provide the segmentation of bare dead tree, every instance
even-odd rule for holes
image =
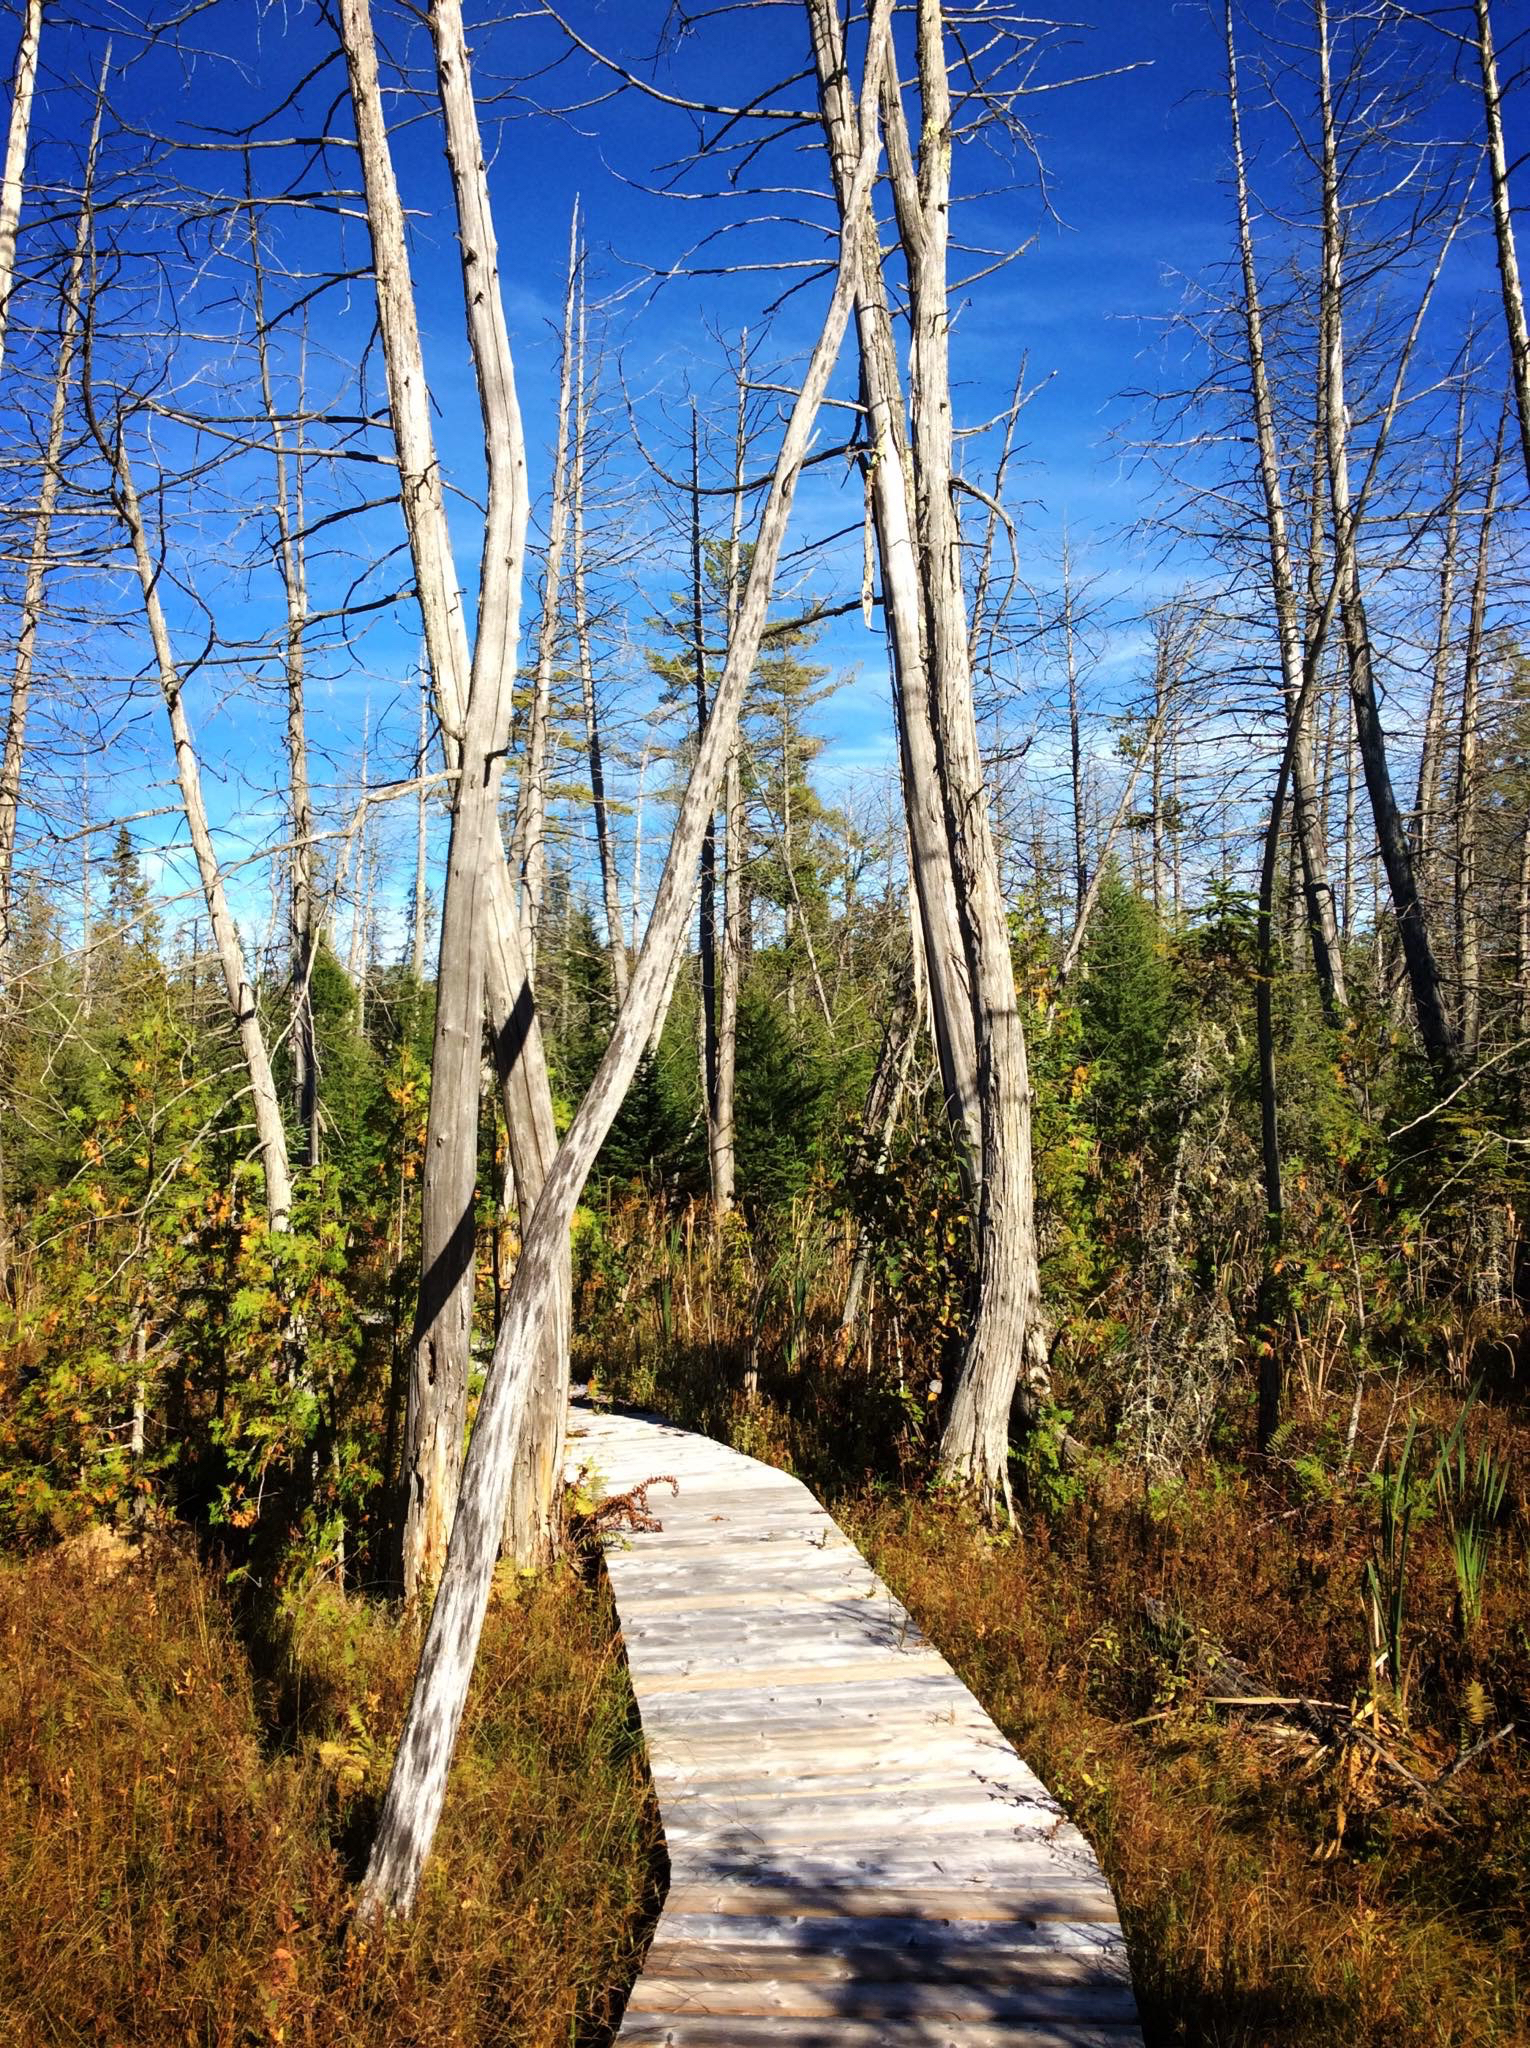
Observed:
[[[1086,797],[1084,785],[1077,620],[1075,614],[1075,589],[1071,549],[1065,532],[1062,550],[1062,630],[1067,695],[1073,839],[1073,880],[1076,929],[1083,924],[1089,876],[1087,841]]]
[[[212,836],[202,786],[199,760],[184,704],[182,679],[161,597],[161,564],[151,544],[127,444],[127,422],[120,412],[109,424],[100,417],[93,386],[92,309],[88,302],[83,315],[83,398],[89,428],[110,470],[112,501],[129,542],[171,735],[179,791],[229,1006],[238,1032],[264,1174],[267,1219],[273,1232],[288,1228],[293,1194],[285,1128],[257,1003]]]
[[[1438,596],[1430,691],[1420,751],[1417,791],[1411,835],[1422,884],[1426,892],[1436,849],[1440,774],[1444,745],[1447,694],[1453,648],[1467,395],[1467,383],[1463,375],[1458,396],[1450,478],[1438,576]]]
[[[736,732],[728,754],[724,780],[724,874],[722,936],[717,983],[716,1075],[708,1129],[710,1185],[714,1220],[722,1222],[733,1210],[736,1184],[735,1113],[738,1011],[744,947],[744,868],[748,858],[741,761],[741,736]],[[747,413],[748,333],[743,333],[739,346],[735,424],[733,481],[727,549],[725,611],[728,642],[734,637],[742,591],[742,533],[745,468],[748,450]]]
[[[0,368],[3,364],[15,277],[16,251],[37,70],[44,0],[24,0],[20,33],[13,70],[10,112],[3,168],[0,172]]]
[[[1480,880],[1478,855],[1483,662],[1486,642],[1485,624],[1494,526],[1501,477],[1507,414],[1501,413],[1479,524],[1475,565],[1464,656],[1454,781],[1455,895],[1456,959],[1459,996],[1459,1030],[1462,1058],[1468,1062],[1475,1060],[1478,1049],[1482,989]]]
[[[715,815],[708,823],[701,844],[698,895],[698,960],[700,981],[698,1015],[701,1096],[707,1122],[709,1163],[713,1153],[717,1123],[718,999],[717,946],[717,837]],[[690,529],[689,533],[690,663],[698,741],[709,715],[705,588],[705,554],[703,538],[699,416],[694,397],[690,408]]]
[[[1225,17],[1228,92],[1236,197],[1246,359],[1264,518],[1264,532],[1287,721],[1303,705],[1306,725],[1292,736],[1290,775],[1295,831],[1300,854],[1314,967],[1326,1017],[1336,1023],[1348,1007],[1343,960],[1322,832],[1315,763],[1316,693],[1303,687],[1308,656],[1298,592],[1283,488],[1273,400],[1265,346],[1263,311],[1256,264],[1242,122],[1232,4],[1228,0]],[[1312,526],[1320,524],[1314,505]]]
[[[302,425],[291,450],[278,406],[272,365],[266,291],[266,266],[249,149],[244,158],[246,208],[251,261],[253,329],[261,395],[274,463],[276,539],[275,556],[284,598],[283,668],[286,688],[286,725],[291,833],[288,894],[291,1008],[290,1048],[299,1125],[304,1134],[304,1165],[315,1166],[319,1155],[318,1061],[311,993],[312,972],[319,931],[313,814],[305,717],[307,582],[304,546]],[[301,420],[304,381],[299,381],[299,415]]]
[[[1502,96],[1493,33],[1491,0],[1474,0],[1478,55],[1498,269],[1510,355],[1512,379],[1526,481],[1530,486],[1530,329],[1518,264],[1502,111]]]
[[[587,584],[586,543],[586,495],[590,426],[595,397],[595,375],[586,368],[586,251],[581,248],[577,269],[577,325],[573,467],[571,496],[573,620],[591,789],[591,801],[614,999],[618,1008],[626,996],[629,968],[622,921],[619,879],[606,785],[605,762],[595,681]]]
[[[453,0],[441,0],[430,17],[467,286],[470,348],[479,385],[492,504],[486,527],[478,631],[471,657],[437,462],[400,199],[388,144],[368,0],[344,0],[340,20],[363,174],[401,491],[430,670],[437,690],[446,762],[473,791],[460,836],[454,810],[457,903],[449,937],[444,900],[439,957],[453,961],[445,1027],[438,988],[437,1054],[431,1112],[447,1128],[429,1160],[422,1195],[422,1290],[411,1397],[422,1413],[407,1446],[406,1584],[417,1586],[440,1571],[460,1477],[473,1270],[472,1200],[482,1005],[486,999],[519,1200],[533,1203],[555,1148],[551,1095],[511,881],[494,814],[508,696],[513,678],[528,507],[524,452],[460,10]],[[514,1548],[529,1556],[543,1547],[559,1480],[567,1322],[553,1315],[525,1453]],[[439,1385],[428,1377],[432,1346],[446,1375]],[[483,664],[476,713],[469,720],[477,664]]]
[[[1345,393],[1344,231],[1341,201],[1338,136],[1331,77],[1331,44],[1327,0],[1314,0],[1318,42],[1322,196],[1321,381],[1329,503],[1344,642],[1357,739],[1380,855],[1386,872],[1421,1040],[1431,1062],[1442,1074],[1453,1070],[1459,1051],[1457,1035],[1446,1010],[1427,913],[1419,893],[1409,837],[1395,795],[1376,689],[1374,653],[1360,566],[1358,509],[1351,495],[1349,471],[1350,420]]]
[[[63,453],[79,332],[84,271],[92,229],[92,208],[107,73],[103,62],[86,156],[82,199],[64,287],[59,343],[55,358],[52,397],[27,560],[11,675],[3,755],[0,759],[0,987],[4,982],[12,932],[15,849],[29,711],[38,637],[43,623],[53,524],[63,483]]]
[[[759,521],[735,629],[679,813],[647,932],[602,1061],[558,1153],[530,1221],[478,1410],[452,1539],[358,1905],[359,1921],[410,1910],[435,1833],[490,1591],[521,1408],[535,1373],[544,1321],[555,1314],[571,1218],[590,1168],[643,1055],[689,915],[702,835],[715,809],[744,691],[757,657],[798,477],[848,318],[862,251],[857,225],[876,170],[875,97],[890,44],[887,0],[872,0],[868,64],[861,112],[868,143],[856,170],[849,231],[842,236],[833,295],[782,440]]]
[[[1035,1222],[1028,1059],[977,729],[955,484],[949,341],[948,267],[951,197],[952,117],[942,0],[918,0],[916,50],[920,120],[916,160],[900,90],[890,78],[883,89],[890,182],[907,276],[916,524],[920,542],[926,654],[935,714],[943,806],[971,992],[982,1145],[978,1215],[976,1304],[945,1422],[940,1457],[943,1475],[988,1506],[1008,1495],[1009,1416],[1019,1384],[1031,1414],[1048,1383]]]
[[[915,535],[915,494],[896,341],[881,262],[868,266],[857,287],[856,320],[867,450],[863,466],[881,570],[882,603],[888,638],[913,880],[928,967],[934,1036],[948,1111],[975,1185],[981,1171],[982,1123],[977,1087],[977,1053],[971,985],[941,783],[933,687],[928,674],[920,544]],[[862,148],[841,23],[830,0],[808,0],[807,12],[823,126],[837,208],[843,229],[853,172]]]
[[[563,562],[570,516],[570,440],[574,409],[573,372],[576,342],[574,327],[575,299],[580,266],[579,209],[576,201],[570,223],[569,250],[561,332],[558,410],[551,505],[536,659],[527,723],[512,857],[521,877],[522,915],[528,963],[534,973],[546,874],[547,793],[553,686],[559,649]]]

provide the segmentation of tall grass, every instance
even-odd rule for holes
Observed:
[[[439,1841],[415,1920],[361,1946],[347,1934],[351,1892],[412,1675],[415,1640],[393,1615],[318,1586],[281,1608],[253,1663],[216,1581],[186,1552],[162,1545],[138,1558],[57,1552],[0,1569],[0,2040],[29,2048],[90,2043],[119,2048],[245,2048],[245,2044],[315,2044],[315,2048],[564,2047],[607,2040],[631,1979],[655,1883],[656,1826],[607,1593],[565,1568],[536,1585],[506,1584],[490,1618]]]
[[[1268,1494],[1194,1486],[1161,1522],[1128,1496],[1095,1496],[1092,1514],[1062,1529],[1036,1525],[995,1544],[947,1507],[869,1499],[844,1514],[880,1571],[1095,1843],[1122,1910],[1149,2048],[1518,2048],[1530,2035],[1530,1815],[1523,1759],[1512,1754],[1452,1786],[1452,1828],[1376,1783],[1370,1808],[1353,1817],[1340,1853],[1333,1854],[1336,1784],[1307,1745],[1217,1716],[1182,1655],[1145,1618],[1142,1594],[1153,1593],[1178,1619],[1190,1644],[1198,1628],[1295,1692],[1336,1698],[1364,1687],[1365,1639],[1353,1624],[1356,1571],[1333,1571],[1332,1532],[1309,1525],[1297,1543],[1273,1542]],[[1526,1676],[1521,1662],[1498,1681],[1500,1712]],[[1415,1554],[1416,1614],[1435,1586]]]

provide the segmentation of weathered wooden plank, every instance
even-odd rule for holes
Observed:
[[[747,1687],[812,1689],[843,1685],[852,1686],[868,1680],[897,1682],[922,1675],[946,1679],[945,1662],[933,1651],[913,1649],[901,1652],[889,1649],[875,1656],[864,1653],[836,1659],[820,1658],[806,1664],[790,1663],[753,1664],[745,1661],[730,1661],[715,1668],[689,1671],[672,1669],[665,1661],[655,1670],[646,1659],[632,1673],[633,1689],[641,1702],[647,1694],[737,1693]],[[792,1643],[781,1644],[782,1652],[790,1652]]]
[[[923,2018],[858,2021],[835,2016],[827,2019],[716,2017],[687,2013],[631,2013],[618,2036],[625,2048],[1142,2048],[1142,2037],[1136,2025],[1106,2025],[1078,2022],[965,2022]]]
[[[954,1840],[940,1847],[857,1854],[848,1847],[837,1853],[822,1845],[784,1846],[774,1851],[743,1840],[730,1844],[726,1839],[709,1846],[687,1843],[671,1845],[672,1878],[688,1884],[709,1883],[833,1886],[904,1890],[927,1884],[944,1888],[1004,1886],[1013,1892],[1032,1882],[1041,1887],[1066,1859],[1053,1847]],[[1082,1882],[1087,1880],[1088,1858],[1081,1851],[1072,1872]]]
[[[994,1986],[935,1980],[817,1982],[777,1976],[740,1982],[659,1977],[646,1967],[629,2000],[628,2012],[694,2012],[707,2016],[878,2019],[911,2018],[981,2021],[1010,2020],[1078,2020],[1129,2024],[1136,2016],[1130,1984],[1105,1980],[1097,1967],[1070,1981],[1050,1981],[1038,1970],[1022,1985]]]
[[[839,1957],[870,1949],[907,1957],[912,1967],[925,1957],[934,1965],[971,1959],[978,1967],[989,1957],[1002,1965],[1012,1956],[1047,1951],[1089,1950],[1106,1960],[1111,1969],[1125,1969],[1125,1947],[1115,1920],[1063,1919],[1038,1915],[1023,1919],[945,1919],[885,1914],[681,1912],[668,1903],[649,1953],[655,1967],[677,1975],[667,1959],[694,1951],[722,1958],[746,1952],[765,1951],[836,1961]]]
[[[1101,1877],[1088,1884],[1053,1877],[1051,1883],[1018,1889],[1000,1886],[952,1888],[936,1886],[867,1888],[807,1883],[738,1885],[672,1880],[666,1899],[665,1915],[712,1914],[747,1920],[770,1915],[800,1918],[819,1916],[843,1919],[896,1917],[936,1929],[968,1924],[1023,1927],[1050,1919],[1117,1924],[1115,1904]]]
[[[695,1980],[702,1983],[751,1985],[765,1980],[822,1985],[893,1984],[907,1981],[1024,1993],[1038,1988],[1106,1982],[1129,1986],[1129,1972],[1123,1947],[1111,1953],[1080,1945],[1064,1947],[1036,1942],[1005,1954],[970,1942],[958,1945],[877,1943],[840,1937],[837,1923],[834,1938],[792,1944],[752,1944],[659,1934],[644,1961],[647,1980]]]
[[[1022,1790],[966,1766],[955,1752],[919,1761],[919,1767],[878,1769],[874,1759],[864,1766],[832,1770],[801,1769],[785,1763],[774,1775],[756,1773],[749,1777],[690,1776],[677,1768],[666,1771],[666,1796],[709,1802],[745,1813],[764,1806],[784,1812],[797,1801],[832,1802],[835,1810],[848,1814],[860,1808],[886,1803],[899,1806],[936,1796],[987,1796],[1042,1805],[1055,1817],[1059,1810],[1038,1785]]]
[[[645,1658],[668,1648],[681,1648],[697,1653],[735,1643],[778,1640],[785,1636],[813,1645],[815,1651],[832,1649],[837,1643],[873,1641],[895,1648],[927,1646],[925,1637],[906,1614],[875,1601],[826,1592],[816,1599],[772,1597],[768,1602],[748,1603],[733,1594],[720,1610],[656,1611],[636,1597],[625,1602],[624,1610],[641,1629]]]
[[[960,1682],[936,1660],[917,1666],[911,1657],[905,1665],[850,1683],[829,1677],[825,1681],[825,1721],[881,1720],[886,1715],[898,1715],[906,1722],[927,1718],[933,1724],[987,1729],[992,1727]],[[691,1718],[716,1723],[725,1718],[792,1719],[805,1711],[794,1680],[779,1687],[766,1682],[741,1683],[736,1677],[724,1691],[737,1695],[690,1709]],[[635,1679],[643,1676],[643,1656],[629,1644],[628,1660]]]
[[[751,2048],[754,2043],[893,2048],[1134,2048],[1130,1978],[1112,1900],[1083,1837],[802,1483],[707,1441],[641,1418],[589,1415],[571,1443],[571,1465],[587,1464],[602,1490],[617,1494],[661,1471],[678,1477],[679,1496],[655,1487],[650,1503],[663,1528],[612,1537],[606,1556],[670,1852],[671,1880],[664,1910],[619,2038],[629,2048]]]
[[[742,1832],[768,1849],[816,1844],[845,1845],[865,1839],[926,1840],[955,1833],[969,1839],[976,1833],[1048,1843],[1060,1824],[1051,1811],[1006,1800],[965,1795],[906,1797],[894,1807],[848,1809],[843,1803],[815,1799],[782,1801],[779,1806],[751,1803],[747,1806],[709,1799],[666,1797],[665,1832],[672,1844],[701,1839],[728,1830],[734,1839]]]
[[[878,1724],[869,1731],[843,1730],[831,1741],[819,1727],[802,1730],[758,1728],[754,1744],[743,1757],[731,1728],[714,1734],[703,1724],[653,1730],[648,1740],[651,1759],[663,1759],[666,1767],[698,1777],[737,1772],[741,1767],[767,1780],[786,1770],[804,1775],[886,1771],[890,1776],[908,1765],[970,1771],[1030,1789],[1038,1782],[996,1733],[915,1719],[904,1729]]]

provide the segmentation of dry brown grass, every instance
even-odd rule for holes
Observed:
[[[654,1879],[657,1829],[607,1592],[564,1568],[535,1585],[506,1584],[492,1611],[438,1845],[415,1920],[362,1948],[346,1938],[351,1888],[412,1676],[414,1640],[388,1612],[319,1587],[287,1608],[259,1680],[217,1583],[187,1552],[162,1545],[131,1561],[62,1551],[0,1567],[0,2040],[31,2048],[68,2044],[205,2048],[311,2043],[328,2048],[559,2048],[606,2039],[631,1979]]]
[[[1522,1745],[1504,1744],[1451,1784],[1451,1828],[1378,1781],[1336,1845],[1337,1781],[1306,1745],[1222,1716],[1205,1704],[1206,1689],[1144,1618],[1143,1595],[1152,1594],[1288,1691],[1341,1700],[1363,1665],[1355,1570],[1331,1508],[1289,1516],[1250,1484],[1185,1493],[1168,1512],[1108,1497],[1052,1527],[1039,1521],[997,1544],[957,1512],[928,1502],[864,1500],[846,1514],[877,1566],[1095,1843],[1122,1908],[1149,2043],[1255,2048],[1501,2048],[1530,2039],[1530,1783]],[[1505,1716],[1524,1705],[1523,1565],[1500,1576],[1495,1597],[1502,1661],[1486,1657]],[[1416,1740],[1448,1757],[1443,1730],[1423,1720]],[[1431,1560],[1421,1568],[1417,1606],[1427,1614]],[[1430,1644],[1421,1625],[1419,1687]],[[1516,1604],[1522,1654],[1511,1652]]]

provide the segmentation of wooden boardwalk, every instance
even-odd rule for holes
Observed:
[[[1087,1842],[802,1483],[720,1444],[652,1420],[575,1410],[569,1471],[588,1465],[602,1494],[621,1494],[655,1473],[674,1474],[680,1493],[654,1485],[648,1505],[663,1529],[608,1537],[606,1555],[671,1862],[668,1896],[618,2039],[629,2048],[749,2048],[753,2042],[829,2048],[1141,2048],[1130,1976],[1114,1903]]]

